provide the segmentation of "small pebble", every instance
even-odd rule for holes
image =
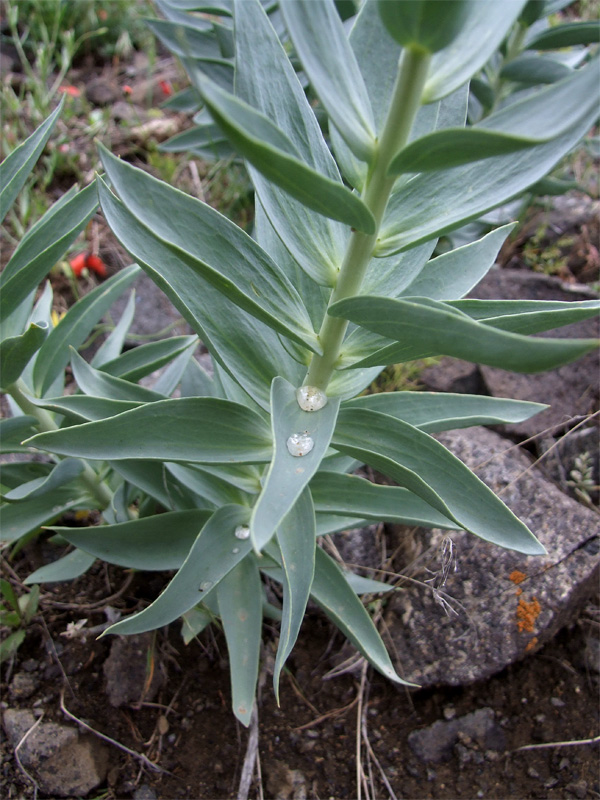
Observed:
[[[142,784],[133,794],[133,800],[157,800],[157,795],[154,789],[146,784]]]
[[[560,708],[565,707],[566,703],[562,700],[559,698],[555,697],[551,697],[550,702],[552,706],[556,708]]]
[[[450,720],[455,718],[456,716],[456,709],[452,706],[446,706],[443,710],[443,715],[446,720]]]
[[[527,770],[527,775],[532,778],[537,779],[541,778],[539,773],[535,768],[531,767]]]

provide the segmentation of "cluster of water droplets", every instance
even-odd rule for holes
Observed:
[[[298,388],[296,392],[296,397],[298,404],[303,411],[312,412],[322,409],[327,403],[327,396],[322,390],[313,386],[305,385]]]

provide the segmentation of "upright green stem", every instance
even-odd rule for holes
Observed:
[[[388,176],[388,169],[393,157],[406,145],[416,115],[420,106],[431,57],[424,51],[406,48],[402,55],[390,106],[376,152],[362,195],[362,200],[372,213],[376,223],[375,232],[369,235],[356,231],[352,232],[348,246],[328,307],[338,301],[358,294],[369,263],[373,255],[385,209],[396,178]],[[330,316],[327,312],[318,336],[323,349],[323,355],[313,357],[304,383],[325,391],[334,371],[349,321]]]
[[[50,413],[31,402],[25,391],[24,383],[19,379],[6,390],[25,414],[35,417],[41,432],[56,431],[58,427]],[[102,509],[106,508],[112,500],[112,493],[109,489],[99,478],[97,474],[89,464],[82,459],[84,467],[80,477],[86,485],[91,493],[98,501]]]

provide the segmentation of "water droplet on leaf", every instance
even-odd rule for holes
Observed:
[[[314,448],[314,441],[310,435],[306,432],[299,432],[291,435],[286,441],[287,448],[290,454],[295,457],[301,457],[309,453]]]
[[[240,525],[235,528],[235,534],[236,538],[243,540],[248,539],[250,535],[250,529],[248,526]]]
[[[327,403],[327,397],[325,393],[317,387],[305,385],[297,389],[296,393],[296,397],[298,404],[302,410],[309,412],[317,411],[324,407]]]
[[[233,553],[231,554],[238,554],[240,552],[240,548],[236,547],[234,547],[231,552]]]
[[[205,581],[200,584],[199,590],[204,592],[207,591],[212,588],[214,582],[210,581]]]

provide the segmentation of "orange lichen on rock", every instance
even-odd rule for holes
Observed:
[[[525,648],[525,652],[529,652],[534,649],[538,642],[538,638],[537,637],[533,637],[529,642]]]
[[[517,618],[517,624],[519,632],[525,631],[531,633],[534,631],[534,624],[541,611],[541,605],[534,596],[531,601],[527,601],[520,596],[516,614]]]
[[[520,584],[520,583],[527,578],[526,574],[518,570],[513,570],[509,576],[509,580],[516,584]]]

